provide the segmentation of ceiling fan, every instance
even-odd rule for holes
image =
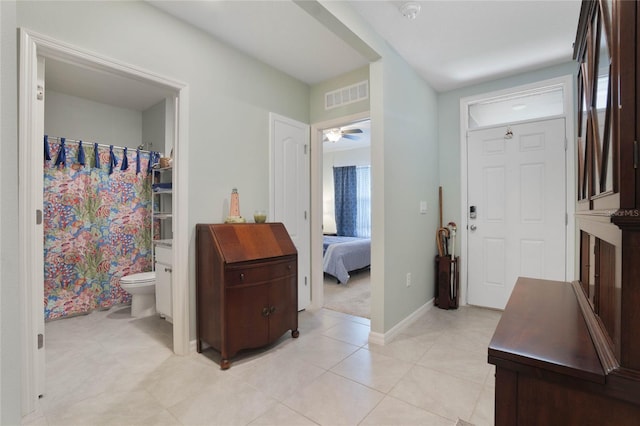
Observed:
[[[334,129],[328,129],[323,132],[324,136],[323,141],[337,142],[342,138],[351,139],[358,139],[358,136],[354,135],[363,133],[363,130],[356,128],[350,129],[332,128]]]

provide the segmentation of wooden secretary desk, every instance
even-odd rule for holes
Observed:
[[[496,366],[496,425],[640,425],[640,185],[638,141],[640,136],[640,74],[639,57],[640,5],[638,1],[616,0],[586,0],[582,3],[574,49],[578,68],[577,179],[576,221],[579,233],[579,280],[572,283],[554,282],[521,278],[516,285],[489,347],[489,362]]]
[[[297,303],[297,251],[283,223],[242,223],[238,224],[196,224],[196,299],[197,351],[202,352],[204,342],[221,353],[220,367],[225,370],[230,367],[230,359],[241,350],[262,347],[272,343],[290,329],[294,338],[299,337]]]

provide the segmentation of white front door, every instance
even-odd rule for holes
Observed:
[[[271,129],[270,133],[272,157],[271,164],[272,193],[271,216],[275,222],[282,222],[290,235],[298,251],[298,310],[305,309],[310,303],[310,220],[309,216],[310,200],[309,144],[310,136],[309,125],[271,113],[270,118]]]
[[[504,309],[518,276],[565,281],[566,219],[565,145],[565,118],[558,118],[510,126],[512,137],[507,136],[507,126],[472,131],[468,132],[467,144],[468,172],[468,236],[468,304]],[[476,218],[472,218],[471,210],[475,210]]]

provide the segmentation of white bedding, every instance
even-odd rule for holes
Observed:
[[[370,243],[370,239],[365,238],[324,236],[324,245],[326,248],[324,255],[323,268],[324,272],[336,277],[340,283],[347,283],[350,277],[349,272],[370,266],[371,252]]]

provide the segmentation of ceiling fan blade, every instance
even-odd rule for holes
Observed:
[[[343,134],[342,137],[348,139],[355,140],[360,139],[358,138],[360,137],[349,134]]]
[[[356,128],[352,129],[350,129],[342,130],[341,133],[344,134],[357,134],[362,133],[364,132],[360,129]]]

